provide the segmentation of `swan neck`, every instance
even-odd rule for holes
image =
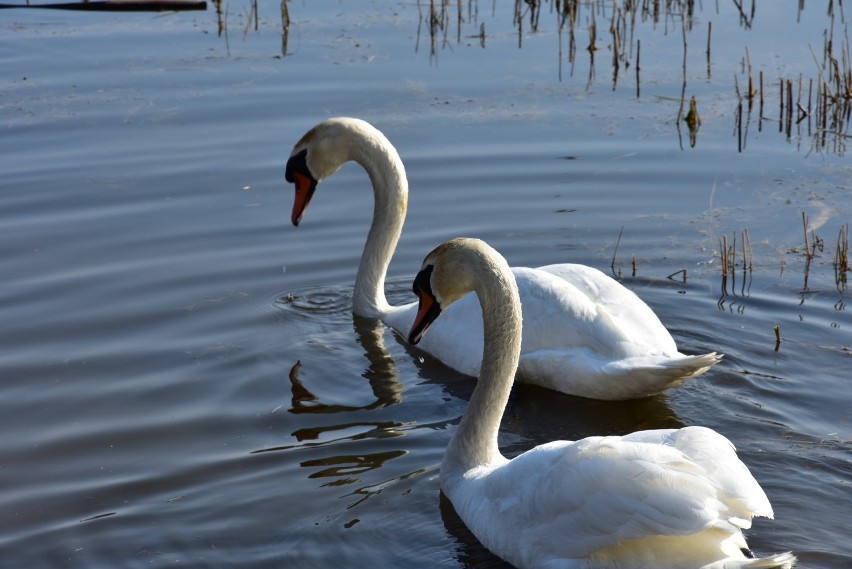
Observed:
[[[407,208],[408,184],[403,164],[395,148],[378,130],[357,140],[352,149],[352,159],[361,165],[368,173],[374,192],[374,209],[373,218],[356,277],[353,304],[353,311],[356,315],[375,318],[380,318],[391,309],[383,292],[387,270],[401,234]]]
[[[498,278],[494,279],[494,270],[485,278],[476,279],[479,284],[475,290],[482,308],[484,332],[484,347],[479,379],[459,426],[447,449],[442,467],[448,469],[447,475],[452,475],[453,470],[463,472],[478,466],[484,466],[505,460],[499,452],[498,443],[498,433],[503,413],[508,402],[520,354],[522,328],[521,307],[516,282],[507,264],[503,261],[497,272]]]

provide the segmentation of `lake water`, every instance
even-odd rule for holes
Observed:
[[[577,261],[614,273],[655,310],[685,353],[724,352],[725,359],[706,374],[658,397],[621,403],[590,401],[523,386],[516,388],[502,423],[501,448],[509,456],[546,441],[686,425],[707,425],[729,437],[772,501],[777,519],[757,521],[747,536],[757,552],[795,551],[802,567],[836,569],[852,567],[852,397],[848,293],[832,266],[842,227],[852,219],[848,120],[820,125],[815,108],[787,132],[778,83],[790,79],[793,99],[807,109],[809,86],[814,100],[828,36],[841,70],[848,43],[841,6],[761,2],[743,18],[733,1],[699,2],[690,17],[661,6],[658,17],[608,1],[579,5],[574,48],[552,5],[535,15],[523,4],[520,34],[511,3],[464,2],[447,7],[433,36],[428,2],[291,1],[285,37],[278,2],[261,4],[255,31],[248,0],[223,5],[221,35],[216,12],[106,14],[17,9],[0,11],[0,128],[2,132],[0,215],[0,418],[0,554],[8,567],[497,567],[503,565],[478,544],[438,492],[440,458],[475,384],[414,349],[376,322],[351,317],[352,285],[373,207],[368,178],[352,164],[322,184],[299,229],[289,225],[293,189],[282,180],[286,157],[302,133],[325,116],[354,115],[375,123],[400,150],[411,184],[408,219],[389,273],[389,298],[410,302],[410,282],[426,252],[447,238],[463,235],[485,238],[515,266]],[[754,83],[764,74],[764,121],[757,94],[739,121],[737,91],[746,94],[750,66]],[[735,272],[722,280],[720,237],[738,240]],[[702,122],[693,138],[679,115],[694,95]],[[821,248],[807,264],[802,214]],[[295,398],[288,375],[293,372],[317,400]],[[619,26],[619,72],[614,81],[612,20]],[[741,269],[742,234],[749,235],[751,271]],[[593,21],[597,36],[593,62],[587,47]]]

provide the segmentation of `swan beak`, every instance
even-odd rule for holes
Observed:
[[[417,313],[413,324],[408,336],[408,340],[410,344],[415,345],[418,343],[431,324],[441,313],[441,306],[434,297],[426,291],[422,290],[418,290],[419,304]]]
[[[312,177],[297,171],[292,173],[292,176],[295,187],[295,195],[291,217],[292,225],[298,226],[303,215],[310,202],[315,190],[317,186],[317,182]]]

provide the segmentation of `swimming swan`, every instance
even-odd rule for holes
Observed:
[[[722,357],[712,353],[690,357],[679,352],[673,339],[654,313],[637,295],[596,269],[577,264],[557,264],[536,268],[514,268],[526,317],[518,379],[569,394],[598,399],[617,400],[651,396],[705,371]],[[296,184],[291,223],[298,225],[320,181],[330,176],[349,160],[357,162],[368,172],[375,195],[373,219],[355,281],[353,311],[356,315],[379,319],[404,335],[415,317],[416,303],[393,307],[387,302],[384,291],[385,275],[402,230],[407,207],[408,184],[403,163],[394,147],[382,133],[365,121],[351,118],[331,118],[316,125],[297,142],[286,165],[285,179]],[[455,304],[419,347],[456,370],[472,376],[479,376],[479,356],[482,352],[482,322],[476,299],[471,295]]]
[[[444,454],[440,472],[440,486],[465,524],[488,550],[521,569],[702,569],[791,568],[796,558],[789,552],[757,559],[748,548],[741,529],[750,527],[752,516],[774,516],[767,497],[726,438],[708,428],[693,427],[635,432],[626,436],[589,437],[578,441],[554,441],[534,448],[508,461],[498,450],[498,431],[521,351],[521,303],[513,275],[504,258],[482,241],[457,238],[438,247],[427,256],[412,288],[419,298],[419,312],[408,337],[415,344],[444,310],[473,289],[478,297],[485,326],[485,339],[481,373],[465,413]]]

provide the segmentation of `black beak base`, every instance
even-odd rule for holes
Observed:
[[[437,319],[442,310],[440,304],[435,297],[431,288],[431,278],[433,266],[429,265],[420,271],[414,281],[413,286],[413,290],[419,299],[419,303],[417,313],[413,324],[408,336],[409,343],[413,345],[417,344],[433,322]]]
[[[318,183],[311,173],[307,165],[307,149],[305,149],[289,158],[285,170],[285,181],[295,184],[295,193],[291,217],[291,221],[294,226],[298,226],[304,213],[310,202]]]
[[[304,175],[310,175],[310,172],[307,166],[307,149],[305,149],[294,155],[289,158],[285,168],[285,180],[289,183],[294,183],[295,181],[294,173],[298,172]]]

